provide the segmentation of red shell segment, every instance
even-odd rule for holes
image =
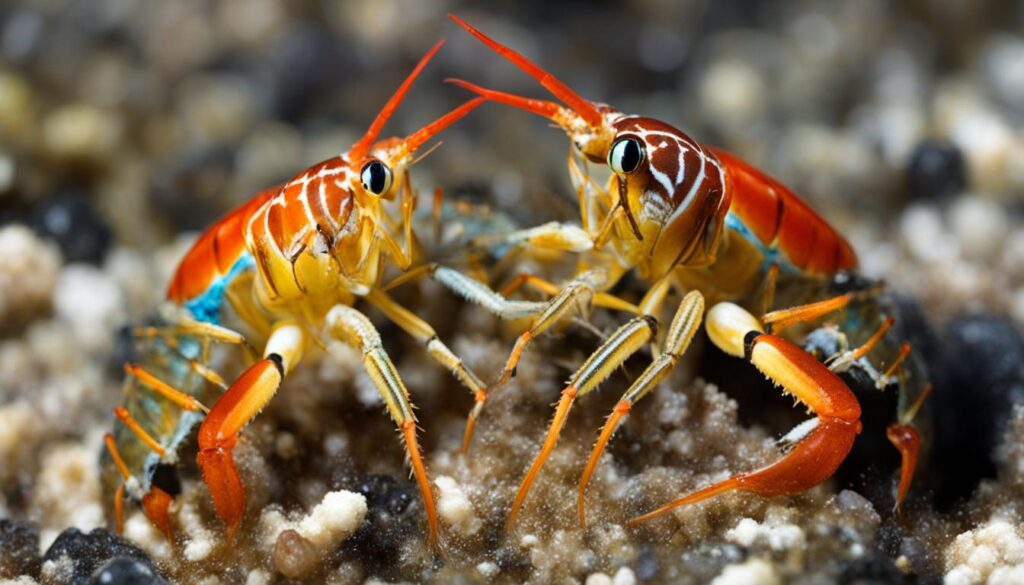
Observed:
[[[736,214],[751,231],[767,246],[775,246],[782,251],[794,266],[809,273],[831,273],[857,267],[857,258],[850,244],[825,220],[806,203],[782,184],[730,153],[717,149],[712,149],[724,168],[733,191],[730,211]]]
[[[167,296],[169,300],[180,304],[203,293],[216,279],[226,274],[245,250],[245,227],[250,217],[268,200],[280,191],[281,186],[276,186],[262,192],[233,210],[205,231],[193,245],[179,264],[168,288]]]

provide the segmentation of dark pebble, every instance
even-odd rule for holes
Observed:
[[[33,228],[41,235],[53,239],[58,243],[66,262],[88,262],[94,264],[101,263],[111,245],[111,231],[105,222],[95,211],[89,203],[84,194],[76,191],[68,191],[44,202],[34,210],[32,221]]]
[[[871,554],[851,560],[842,562],[837,581],[841,585],[864,585],[899,584],[908,583],[907,579],[890,558],[880,553],[876,552]]]
[[[937,388],[933,396],[936,436],[930,466],[942,473],[942,481],[936,494],[939,507],[944,509],[971,494],[983,478],[995,477],[994,453],[1005,432],[1014,403],[1024,402],[1024,338],[1008,318],[997,315],[980,313],[960,316],[950,322],[946,330],[948,356],[947,365],[950,375],[950,388]]]
[[[519,576],[520,579],[526,580],[533,565],[529,557],[528,551],[519,546],[503,546],[497,549],[494,559],[502,574],[508,576]]]
[[[644,549],[640,553],[634,563],[633,571],[637,579],[642,582],[654,581],[661,574],[661,569],[659,561],[652,551],[648,549]]]
[[[336,94],[333,89],[346,78],[338,75],[325,75],[324,71],[351,71],[354,66],[350,57],[352,51],[345,46],[345,42],[329,29],[316,23],[299,23],[292,26],[279,42],[271,48],[267,59],[257,71],[270,72],[271,79],[267,80],[268,91],[273,95],[273,109],[278,116],[290,122],[296,122],[327,106]]]
[[[136,559],[124,557],[119,557],[111,560],[101,567],[92,577],[89,581],[90,585],[167,585],[167,581],[160,577],[147,562],[143,562]]]
[[[0,519],[0,577],[11,578],[22,575],[37,576],[41,564],[41,560],[38,553],[39,545],[39,537],[35,530],[27,526],[21,525],[7,519]]]
[[[75,528],[69,528],[60,534],[44,555],[43,561],[55,561],[65,556],[71,559],[73,566],[72,574],[68,583],[72,585],[88,585],[93,574],[98,568],[111,559],[119,557],[133,559],[147,566],[153,574],[156,574],[145,552],[133,545],[121,539],[106,529],[98,528],[86,534]]]
[[[237,147],[228,145],[216,145],[186,150],[171,166],[159,168],[151,177],[150,201],[158,214],[176,230],[202,231],[231,208],[232,202],[241,204],[241,199],[225,199],[222,194],[231,191],[231,182],[236,170],[235,163]]]
[[[399,579],[401,575],[394,560],[399,557],[404,543],[409,539],[426,539],[424,516],[418,490],[413,482],[399,481],[388,475],[369,475],[361,478],[352,483],[346,481],[332,489],[343,488],[356,491],[366,497],[368,509],[366,519],[354,535],[345,544],[345,554],[347,558],[356,559],[362,564],[367,573],[386,579]]]
[[[926,141],[917,146],[911,156],[907,171],[907,190],[913,199],[939,199],[955,195],[963,191],[967,184],[967,170],[964,156],[956,146],[949,143]]]

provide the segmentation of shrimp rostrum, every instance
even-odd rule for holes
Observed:
[[[152,480],[159,463],[173,463],[181,443],[198,423],[198,464],[217,513],[233,536],[242,522],[246,506],[246,492],[233,455],[242,428],[266,406],[285,378],[305,355],[334,339],[352,345],[360,352],[364,368],[399,429],[423,500],[431,543],[437,543],[437,519],[430,484],[417,441],[416,421],[408,392],[371,321],[353,305],[361,300],[376,308],[407,333],[423,343],[430,356],[474,392],[483,392],[483,384],[435,334],[432,327],[393,299],[378,286],[388,264],[407,270],[413,255],[411,224],[414,200],[407,169],[420,146],[485,100],[476,97],[406,137],[376,140],[382,128],[441,43],[427,53],[386,104],[362,138],[346,152],[308,168],[284,184],[266,190],[228,214],[202,234],[180,263],[168,290],[169,317],[151,327],[138,328],[134,335],[154,341],[140,363],[127,366],[126,402],[115,411],[120,422],[106,440],[108,460],[119,481],[114,504],[117,525],[122,525],[124,496],[141,503],[148,518],[170,537],[169,494]],[[212,344],[233,344],[251,348],[258,359],[228,385],[207,365],[207,357]],[[392,218],[384,203],[397,200],[401,218]],[[228,314],[239,322],[224,322]]]
[[[556,441],[575,400],[588,393],[644,345],[655,344],[655,359],[622,395],[601,432],[579,482],[578,515],[583,525],[585,488],[611,435],[639,400],[665,379],[684,353],[703,319],[710,341],[730,355],[747,360],[775,384],[809,408],[816,415],[784,437],[789,447],[778,461],[700,489],[630,522],[651,519],[673,508],[737,489],[769,496],[802,492],[830,478],[850,451],[862,425],[859,400],[837,373],[854,367],[870,374],[878,389],[895,384],[901,393],[899,418],[887,434],[903,456],[895,503],[902,501],[912,478],[921,439],[911,423],[927,391],[920,375],[910,377],[903,362],[910,348],[884,340],[892,319],[878,310],[862,311],[861,306],[877,307],[878,285],[849,286],[865,280],[851,276],[858,260],[846,240],[792,191],[732,154],[702,145],[672,125],[584,99],[534,63],[453,16],[458,24],[536,80],[562,103],[524,97],[482,87],[460,80],[449,80],[483,97],[548,118],[570,137],[569,173],[579,200],[582,229],[590,238],[575,277],[559,286],[531,274],[517,279],[551,296],[534,314],[530,326],[519,336],[497,383],[508,380],[529,342],[580,307],[591,305],[635,313],[633,318],[610,335],[572,376],[562,393],[544,443],[519,488],[509,518],[510,525]],[[823,363],[780,333],[813,326],[824,318],[842,314],[844,341]],[[611,293],[612,287],[631,270],[649,287],[636,304]],[[682,298],[668,327],[659,339],[657,319],[671,290]],[[602,186],[587,171],[591,164],[607,165],[611,175]],[[558,241],[559,227],[548,228],[547,241]],[[565,226],[565,241],[579,239],[576,231]],[[479,302],[487,307],[495,302],[481,293]]]

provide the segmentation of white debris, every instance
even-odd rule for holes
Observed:
[[[205,526],[196,505],[192,502],[183,502],[178,511],[178,523],[185,537],[185,543],[183,554],[188,561],[199,561],[205,559],[216,550],[223,538],[223,534],[218,539],[218,535]]]
[[[476,533],[483,526],[480,520],[475,514],[471,503],[459,484],[452,478],[448,476],[440,476],[434,481],[439,491],[438,506],[438,513],[441,518],[455,529],[461,535],[468,536]]]
[[[764,523],[760,523],[750,518],[744,518],[733,528],[726,532],[726,539],[742,546],[749,547],[755,544],[766,544],[774,551],[790,550],[804,547],[806,540],[803,530],[798,526],[792,524],[776,523],[769,520]]]
[[[10,225],[0,228],[0,322],[5,322],[11,317],[25,318],[48,304],[57,281],[57,274],[61,261],[60,254],[53,245],[40,239],[29,228],[19,225]]]
[[[900,234],[903,243],[917,261],[927,264],[947,262],[954,260],[959,257],[959,249],[956,239],[948,237],[948,230],[939,211],[932,206],[916,205],[908,208],[900,218]]]
[[[734,564],[726,566],[720,575],[712,581],[710,585],[777,585],[781,582],[772,565],[764,560],[756,558],[752,558],[741,564]]]
[[[41,571],[41,578],[44,583],[69,583],[73,580],[75,564],[71,557],[66,554],[62,554],[58,558],[45,561],[42,566]]]
[[[613,585],[636,585],[636,577],[633,571],[628,567],[622,567],[614,574],[612,581]]]
[[[269,585],[273,582],[272,577],[268,572],[261,569],[257,569],[248,573],[246,581],[246,585]]]
[[[267,508],[262,514],[260,520],[263,546],[268,550],[273,547],[281,533],[286,530],[295,530],[323,553],[329,552],[356,531],[362,522],[367,512],[366,500],[364,495],[344,490],[327,493],[319,504],[304,517],[297,519],[287,517],[277,508]]]
[[[157,529],[145,516],[141,511],[129,515],[125,521],[123,537],[127,540],[139,546],[156,560],[170,560],[174,551],[164,534]]]
[[[104,525],[104,516],[100,501],[100,484],[96,459],[96,451],[80,444],[67,444],[54,447],[45,454],[36,484],[33,503],[43,512],[45,520],[44,525],[50,527],[74,527],[86,532]],[[46,549],[59,533],[55,528],[41,531],[41,545]]]
[[[612,579],[607,575],[603,573],[594,573],[587,576],[585,581],[585,585],[612,585]]]
[[[72,264],[65,267],[60,273],[53,299],[54,308],[58,317],[71,325],[76,339],[86,351],[104,352],[112,349],[113,337],[112,333],[126,319],[124,295],[117,285],[107,274],[92,266],[84,264]]]
[[[996,578],[1005,583],[1016,583],[1021,581],[1006,580],[1016,575],[1024,575],[1024,538],[1010,520],[995,518],[979,528],[965,532],[957,536],[946,552],[946,566],[948,570],[944,580],[947,585],[971,585],[985,582],[994,583]]]
[[[19,401],[13,403],[0,406],[0,458],[5,464],[0,466],[0,480],[7,480],[19,471],[22,462],[31,455],[24,446],[34,444],[39,436],[39,430],[36,419],[30,406],[23,402]]]
[[[309,515],[302,519],[297,528],[298,532],[322,551],[331,550],[356,530],[362,522],[367,512],[366,498],[362,494],[342,490],[327,493],[321,503],[314,508]]]
[[[216,548],[217,542],[213,533],[205,529],[192,533],[192,537],[186,542],[183,553],[184,557],[188,560],[194,562],[206,559]]]
[[[496,563],[489,561],[479,563],[476,567],[476,571],[486,578],[490,579],[498,575],[500,571],[500,567]]]
[[[964,256],[970,259],[983,261],[994,256],[1005,245],[1010,227],[1009,218],[1003,206],[994,201],[975,196],[968,196],[958,199],[949,212],[948,217],[953,232],[960,243]]]
[[[524,548],[531,548],[536,546],[539,544],[539,540],[536,535],[529,534],[525,534],[520,540],[520,546]]]

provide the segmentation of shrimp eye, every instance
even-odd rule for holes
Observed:
[[[609,152],[607,162],[613,171],[620,174],[628,174],[633,172],[638,169],[644,158],[644,149],[641,143],[638,139],[630,137],[625,137],[617,140],[613,143]]]
[[[373,160],[365,164],[360,174],[362,185],[365,190],[376,195],[381,195],[387,192],[391,187],[393,178],[391,169],[379,160]]]

